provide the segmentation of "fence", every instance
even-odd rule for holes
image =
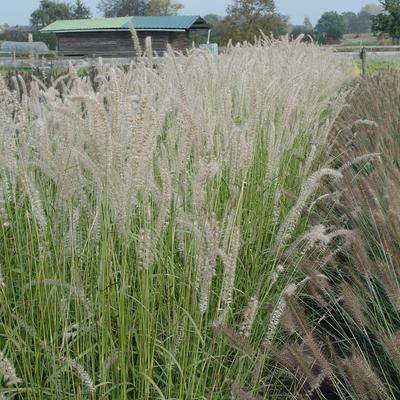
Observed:
[[[79,68],[90,67],[96,66],[99,62],[99,58],[95,56],[91,57],[58,57],[55,52],[50,52],[45,55],[32,55],[28,57],[21,58],[16,56],[13,52],[0,52],[0,68],[37,68],[41,69],[52,68],[62,68],[69,67],[71,64]],[[348,61],[362,60],[363,70],[366,70],[368,60],[400,60],[400,46],[352,46],[344,47],[324,46],[323,49],[332,52],[337,57]],[[124,65],[128,65],[132,62],[133,58],[128,56],[118,58],[114,57],[106,57],[102,58],[102,64]]]

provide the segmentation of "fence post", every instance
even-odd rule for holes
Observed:
[[[360,56],[362,64],[362,75],[365,76],[366,76],[367,72],[367,51],[365,47],[363,47],[360,53]]]

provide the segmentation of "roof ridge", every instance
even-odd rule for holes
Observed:
[[[190,29],[200,18],[202,22],[204,22],[201,16],[197,15],[179,15],[175,16],[138,16],[116,17],[92,19],[60,20],[56,21],[40,30],[43,32],[70,32],[105,30],[125,30],[129,28],[129,22],[132,22],[137,30],[176,30],[178,31]],[[207,25],[205,22],[203,28],[206,29]]]

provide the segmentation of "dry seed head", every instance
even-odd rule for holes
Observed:
[[[315,359],[317,364],[325,376],[329,376],[332,372],[331,366],[329,362],[325,356],[322,352],[320,344],[317,343],[311,333],[307,333],[305,337],[304,338],[304,343],[310,351],[311,353]]]
[[[5,288],[6,285],[4,276],[1,270],[1,264],[0,267],[0,290]]]
[[[279,277],[282,273],[284,270],[284,266],[281,264],[279,264],[276,268],[276,270],[272,273],[271,278],[271,284],[274,285],[277,281]]]
[[[337,170],[325,168],[318,171],[309,177],[304,183],[297,201],[288,214],[281,226],[278,232],[275,243],[281,248],[285,245],[295,228],[308,199],[316,190],[319,186],[322,179],[327,176],[330,176],[336,179],[342,178],[342,174]]]
[[[370,121],[372,120],[363,119],[365,120],[357,120],[353,123],[353,127],[365,126],[370,127],[377,128],[380,126],[374,121]]]
[[[17,376],[15,369],[9,359],[5,356],[3,352],[0,352],[0,372],[3,377],[4,381],[7,386],[13,386],[17,385],[23,381]]]
[[[60,358],[61,362],[65,363],[67,365],[72,369],[75,370],[84,385],[91,394],[95,393],[95,385],[92,379],[86,370],[75,360],[65,356],[61,356]]]
[[[183,325],[179,325],[178,328],[176,335],[174,339],[172,348],[171,353],[174,357],[178,354],[180,348],[185,336],[185,333]]]
[[[220,251],[220,256],[224,265],[225,270],[224,277],[222,293],[222,300],[225,305],[230,305],[233,299],[232,299],[234,287],[235,275],[241,243],[240,238],[240,234],[238,229],[234,229],[232,236],[230,249],[228,254],[223,253],[225,252]]]
[[[120,352],[116,351],[112,353],[105,359],[103,369],[105,376],[108,376],[110,370],[113,365],[118,361],[119,357],[119,353]]]
[[[343,283],[341,286],[341,292],[345,308],[350,314],[355,321],[362,327],[367,327],[369,324],[367,319],[364,313],[362,305],[351,287],[348,283]]]
[[[80,324],[78,323],[73,323],[75,324],[71,324],[65,327],[63,337],[65,341],[68,341],[73,339],[78,335],[79,327],[80,329]]]
[[[378,333],[378,335],[377,335],[384,344],[386,350],[388,354],[393,360],[397,365],[400,365],[400,335],[398,334],[397,334],[393,336],[385,335]]]
[[[230,327],[226,325],[217,324],[213,326],[214,331],[218,334],[226,338],[230,345],[237,348],[250,357],[254,356],[254,352],[250,344],[247,339]]]
[[[155,252],[153,240],[152,230],[148,228],[145,228],[140,231],[138,239],[138,244],[137,251],[139,263],[139,268],[142,270],[147,270],[151,267],[154,262],[155,258],[154,253]]]
[[[307,398],[311,398],[311,397],[321,386],[324,381],[327,377],[325,373],[325,371],[321,371],[313,381],[309,382],[310,386],[310,388],[307,392],[306,394]]]
[[[272,343],[274,337],[279,325],[282,316],[285,311],[287,304],[287,296],[292,296],[295,292],[298,286],[299,285],[293,284],[289,284],[285,289],[282,294],[281,298],[276,306],[273,311],[270,318],[265,337],[263,343],[263,348],[268,349]]]
[[[237,382],[233,382],[232,385],[232,393],[234,397],[238,400],[256,400],[256,397],[253,396],[246,392],[241,385]]]
[[[354,380],[358,380],[358,382],[363,384],[365,389],[369,391],[367,392],[374,397],[373,398],[379,399],[381,395],[386,395],[387,393],[386,388],[383,382],[373,370],[368,362],[362,357],[357,355],[354,355],[349,359],[347,361],[349,369],[353,369]]]
[[[258,299],[256,297],[252,297],[248,303],[248,304],[244,312],[242,326],[241,324],[240,331],[241,335],[245,337],[249,337],[255,320],[258,309],[259,303]]]
[[[340,167],[339,171],[342,173],[348,168],[349,168],[357,164],[359,164],[363,162],[365,163],[375,159],[379,159],[381,157],[381,153],[369,153],[371,154],[367,154],[356,157],[354,159],[347,162]]]

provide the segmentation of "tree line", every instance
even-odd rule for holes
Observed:
[[[289,18],[280,14],[273,0],[234,0],[227,8],[226,16],[222,17],[212,14],[206,15],[205,19],[212,28],[212,41],[225,45],[231,38],[234,42],[253,41],[255,36],[259,36],[261,31],[269,35],[277,36],[286,34]],[[175,0],[99,0],[97,7],[104,17],[139,16],[161,15],[165,16],[176,15],[183,8],[182,4]],[[60,19],[79,19],[91,17],[90,9],[80,0],[76,0],[72,3],[49,0],[41,0],[38,7],[31,15],[31,23],[33,27],[38,29]],[[196,42],[205,42],[207,38],[207,33],[194,33],[191,38]]]
[[[176,15],[183,7],[183,5],[173,0],[100,0],[97,7],[104,17],[115,17],[137,15]],[[92,16],[90,9],[84,4],[82,0],[76,0],[72,3],[63,1],[45,0],[41,0],[37,9],[32,12],[30,20],[32,26],[36,28],[40,28],[60,19],[86,19]]]
[[[338,43],[345,33],[355,34],[364,33],[371,33],[379,37],[389,36],[398,45],[400,41],[400,0],[380,0],[378,4],[368,4],[361,9],[358,13],[350,12],[345,12],[341,14],[334,11],[329,11],[323,14],[314,28],[307,17],[303,25],[293,27],[291,34],[296,38],[301,34],[305,35],[306,37],[324,44]]]
[[[396,43],[400,43],[400,0],[380,0],[379,4],[367,4],[358,13],[350,12],[338,13],[334,11],[330,11],[323,14],[314,27],[308,17],[301,26],[292,26],[289,22],[289,17],[281,14],[275,4],[274,0],[233,0],[227,8],[225,17],[212,14],[203,17],[212,28],[211,41],[225,46],[229,41],[235,42],[252,41],[262,32],[267,35],[276,37],[288,33],[294,37],[303,34],[305,39],[317,41],[324,44],[335,43],[339,41],[345,33],[360,33],[371,32],[377,35],[389,35]],[[175,15],[183,8],[182,4],[175,0],[99,0],[97,7],[104,17],[115,17],[135,15]],[[68,2],[48,0],[40,0],[39,6],[31,15],[31,23],[33,27],[38,29],[60,19],[82,19],[91,17],[91,11],[82,0],[76,0],[72,3]],[[191,39],[197,43],[204,43],[207,39],[207,33],[198,33],[194,32]],[[54,40],[48,36],[43,36],[43,40],[52,47]],[[5,38],[0,34],[0,40],[11,40]],[[36,38],[41,35],[37,33]]]

